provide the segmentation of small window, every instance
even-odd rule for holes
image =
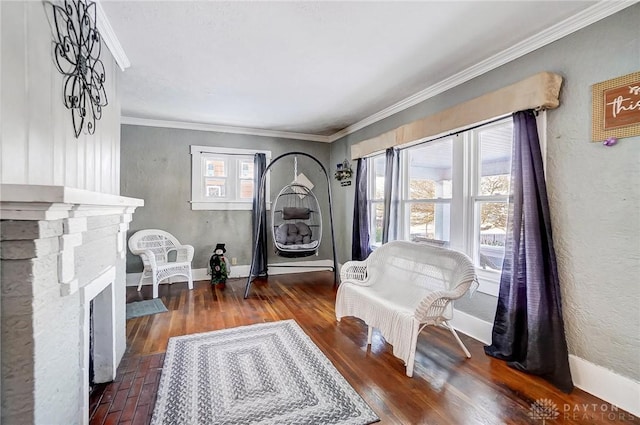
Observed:
[[[243,149],[219,148],[204,146],[191,146],[192,164],[192,197],[191,202],[193,210],[251,210],[254,193],[254,155],[258,152],[265,153],[268,163],[271,157],[270,151],[256,151]],[[267,175],[266,183],[267,203],[269,209],[269,175]]]

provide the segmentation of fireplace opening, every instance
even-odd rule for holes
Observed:
[[[81,355],[83,376],[81,389],[84,417],[89,418],[91,407],[95,407],[95,399],[100,393],[101,386],[115,379],[117,363],[116,330],[115,281],[115,267],[110,267],[86,285],[81,288],[81,300],[83,312]]]
[[[89,362],[88,375],[89,385],[89,396],[95,391],[96,387],[95,383],[94,364],[95,331],[94,322],[94,303],[92,299],[89,304]]]

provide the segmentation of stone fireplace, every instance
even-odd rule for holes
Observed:
[[[1,296],[2,424],[49,423],[88,424],[90,306],[93,302],[93,366],[95,383],[108,382],[115,378],[116,369],[126,349],[125,318],[125,272],[126,234],[135,208],[144,205],[142,200],[58,186],[1,185],[0,219]]]

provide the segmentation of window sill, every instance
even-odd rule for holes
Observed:
[[[252,202],[213,202],[191,201],[191,210],[217,210],[238,211],[242,210],[251,211],[252,209]],[[270,210],[271,203],[267,201],[266,205],[266,209]]]

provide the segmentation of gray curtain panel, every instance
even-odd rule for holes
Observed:
[[[510,205],[505,256],[501,278],[498,303],[492,334],[492,344],[484,349],[486,354],[507,361],[509,366],[522,371],[540,376],[568,394],[573,388],[564,329],[558,274],[551,229],[550,215],[541,154],[534,112],[530,110],[514,113],[514,139],[511,178],[512,201]]]
[[[384,209],[382,239],[382,244],[398,239],[399,234],[399,225],[398,221],[399,207],[399,196],[400,154],[398,150],[394,148],[388,148],[385,154],[386,158],[385,173],[384,200]]]
[[[370,253],[369,218],[367,176],[368,158],[359,158],[357,161],[355,185],[355,194],[353,220],[352,243],[352,259],[359,261],[366,259]]]
[[[266,168],[266,154],[257,152],[254,156],[254,189],[252,223],[253,235],[252,233],[253,249],[255,257],[251,274],[255,276],[263,275],[267,273],[267,246],[266,237],[267,219],[266,214],[265,189],[260,192],[261,180]],[[259,228],[258,225],[258,217],[261,217]],[[256,247],[256,240],[257,242],[257,250]]]

